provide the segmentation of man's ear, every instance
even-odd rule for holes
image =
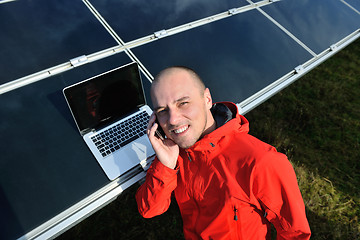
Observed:
[[[204,91],[204,95],[205,103],[208,109],[211,109],[212,105],[212,99],[211,94],[209,88],[206,88]]]

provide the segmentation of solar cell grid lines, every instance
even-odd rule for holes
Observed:
[[[8,1],[0,1],[0,64],[0,99],[4,104],[0,106],[0,115],[4,117],[0,125],[0,141],[8,144],[0,147],[3,154],[0,163],[0,202],[11,210],[0,216],[0,222],[7,222],[12,226],[0,234],[0,238],[11,239],[22,237],[29,238],[51,232],[58,224],[57,219],[66,219],[76,207],[82,208],[108,195],[93,194],[100,191],[108,193],[116,187],[106,179],[97,164],[92,159],[86,147],[79,141],[76,128],[62,95],[62,89],[67,86],[133,61],[137,62],[141,69],[144,88],[147,99],[152,78],[159,70],[172,65],[186,65],[195,69],[211,90],[215,101],[227,100],[235,102],[244,113],[250,110],[296,80],[355,40],[360,36],[360,5],[358,0],[246,0],[144,1],[88,0],[76,1],[37,0]],[[25,137],[20,141],[24,146],[20,152],[12,133]],[[34,154],[33,149],[43,149],[41,156]],[[56,133],[51,131],[55,126],[62,131]],[[51,203],[44,204],[44,199],[51,199]],[[34,185],[40,194],[34,194]],[[133,178],[127,175],[125,182]],[[59,228],[64,231],[67,224]],[[23,194],[23,198],[18,197],[19,192]]]

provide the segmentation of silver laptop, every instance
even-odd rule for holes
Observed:
[[[87,145],[109,179],[113,180],[133,168],[139,165],[143,165],[151,157],[155,154],[146,134],[147,124],[152,111],[146,104],[142,83],[137,63],[134,62],[109,71],[65,88],[63,92],[80,133],[85,141]]]

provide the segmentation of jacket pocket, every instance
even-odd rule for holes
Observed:
[[[269,222],[265,219],[263,211],[252,204],[243,200],[231,196],[231,206],[228,207],[231,208],[231,216],[233,224],[234,232],[236,235],[237,239],[252,239],[250,240],[262,239],[262,240],[266,238],[268,231]]]

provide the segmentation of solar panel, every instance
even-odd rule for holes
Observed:
[[[355,11],[360,14],[360,1],[356,0],[340,0],[349,7],[353,9]]]
[[[237,102],[241,102],[280,77],[285,73],[292,71],[295,67],[312,57],[309,53],[284,33],[257,11],[254,10],[225,19],[168,37],[161,39],[150,44],[143,45],[132,50],[138,58],[148,69],[153,75],[165,67],[173,65],[188,65],[197,71],[211,91],[215,101],[225,100]],[[273,56],[277,56],[275,62]]]
[[[36,1],[18,1],[0,4],[0,29],[1,33],[0,42],[1,47],[0,52],[0,68],[2,75],[0,79],[0,84],[5,83],[38,71],[60,64],[80,55],[92,53],[116,45],[116,42],[108,33],[81,1],[65,1],[60,4],[56,1],[44,0],[38,0]]]
[[[270,0],[249,0],[139,1],[94,0],[72,1],[39,0],[35,1],[0,1],[0,69],[2,74],[0,80],[0,114],[2,118],[0,125],[0,142],[7,142],[0,146],[2,154],[0,162],[0,213],[0,239],[14,239],[22,236],[27,239],[37,236],[48,238],[69,227],[109,201],[135,181],[133,176],[122,176],[119,181],[109,182],[81,139],[61,93],[63,87],[132,61],[137,61],[143,71],[143,82],[147,99],[150,105],[149,91],[152,77],[165,67],[173,65],[185,65],[195,69],[210,89],[215,101],[232,101],[250,110],[334,54],[340,49],[360,37],[360,4],[358,0]],[[22,137],[19,141],[16,136]]]
[[[97,9],[102,16],[117,33],[123,41],[127,42],[153,33],[160,30],[174,27],[222,12],[232,8],[243,6],[249,4],[244,0],[223,0],[225,1],[211,0],[183,1],[158,1],[154,0],[126,1],[120,1],[112,0],[108,1],[94,0],[90,0],[91,4]]]
[[[318,0],[306,1],[302,0],[285,0],[263,7],[263,10],[293,34],[317,54],[320,53],[333,44],[339,41],[348,35],[359,29],[360,15],[338,0],[328,0],[325,5],[323,0]]]

